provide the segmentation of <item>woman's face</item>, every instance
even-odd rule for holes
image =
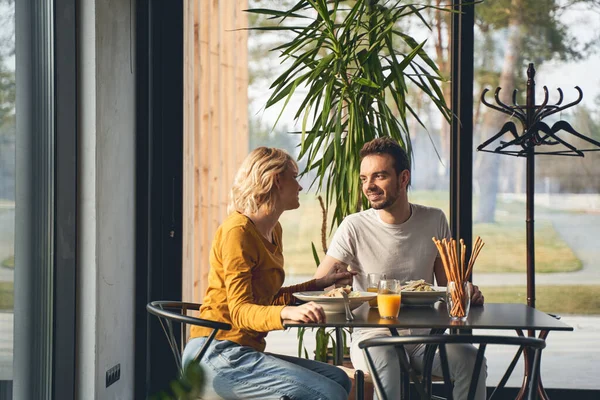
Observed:
[[[279,182],[278,186],[280,199],[280,205],[284,211],[287,210],[297,209],[299,206],[299,193],[302,189],[301,185],[298,183],[297,179],[298,171],[296,165],[290,164],[285,171],[280,174],[278,178]]]

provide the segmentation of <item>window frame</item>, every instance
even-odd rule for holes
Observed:
[[[14,350],[13,394],[15,398],[75,399],[76,316],[77,228],[76,214],[77,174],[77,115],[76,46],[76,0],[30,1],[15,1],[15,24],[17,79],[17,110],[15,252],[19,268],[15,268]]]

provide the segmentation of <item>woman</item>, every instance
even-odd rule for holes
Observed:
[[[264,353],[266,332],[283,329],[282,321],[286,319],[317,323],[326,319],[322,307],[312,302],[293,307],[293,292],[323,289],[337,283],[342,284],[351,282],[351,274],[343,269],[333,269],[327,276],[290,287],[282,287],[284,276],[282,246],[282,228],[278,221],[282,213],[299,207],[299,193],[302,188],[297,181],[298,166],[287,153],[280,149],[261,147],[251,152],[243,162],[236,176],[231,193],[230,214],[216,232],[211,249],[207,291],[200,311],[201,318],[229,323],[233,328],[229,331],[220,331],[201,360],[206,378],[203,398],[248,399],[279,399],[283,394],[293,399],[347,399],[351,384],[345,373],[332,365],[294,357]],[[184,364],[188,363],[206,341],[211,329],[194,326],[183,356]]]

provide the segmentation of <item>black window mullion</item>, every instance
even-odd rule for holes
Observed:
[[[76,294],[77,236],[77,91],[76,44],[76,0],[55,0],[55,129],[55,202],[54,249],[54,299],[53,370],[61,372],[53,374],[52,387],[53,398],[67,400],[75,398]]]
[[[472,234],[473,140],[473,117],[474,25],[474,5],[472,1],[452,0],[453,9],[460,12],[453,13],[452,20],[451,79],[452,83],[451,96],[452,117],[450,151],[450,225],[452,233],[455,238],[463,238],[467,246],[469,252],[471,248]]]
[[[136,47],[137,101],[136,158],[136,320],[135,399],[143,399],[168,387],[168,383],[178,375],[174,359],[158,320],[146,312],[145,305],[152,300],[181,300],[182,257],[183,105],[183,3],[166,0],[150,0],[137,3],[137,40]]]

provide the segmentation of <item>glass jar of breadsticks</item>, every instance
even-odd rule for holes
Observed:
[[[446,303],[449,317],[453,320],[465,321],[468,316],[470,308],[471,292],[471,284],[467,281],[461,283],[456,281],[448,281],[446,289]]]
[[[440,240],[432,238],[439,252],[447,279],[446,304],[449,317],[455,320],[459,320],[463,321],[467,319],[470,310],[471,290],[472,286],[468,280],[472,272],[474,264],[484,244],[479,235],[475,241],[470,259],[467,264],[467,249],[462,238],[459,243],[454,239],[445,239]]]

